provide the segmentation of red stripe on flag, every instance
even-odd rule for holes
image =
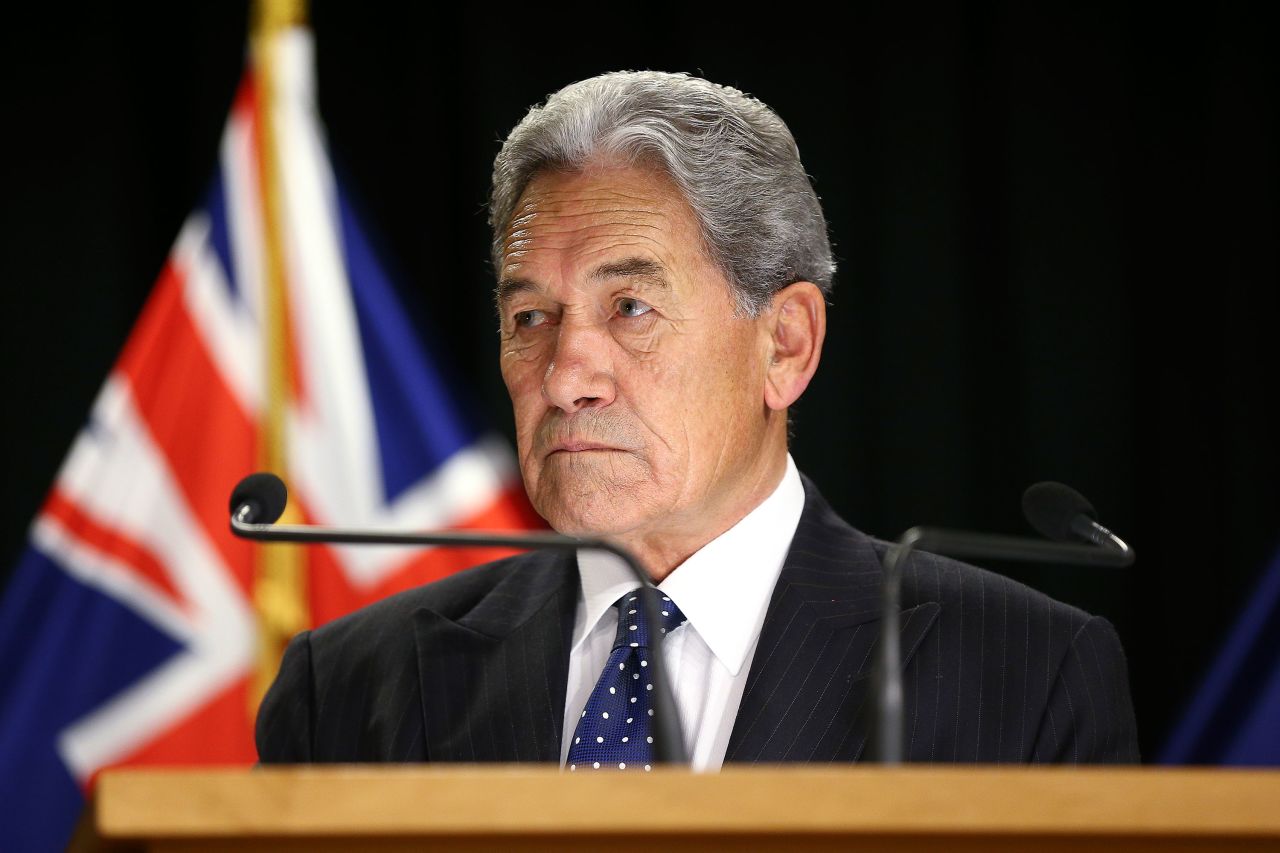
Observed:
[[[253,84],[253,75],[250,70],[243,74],[237,88],[230,111],[230,121],[244,120],[254,112],[256,101],[256,91]]]
[[[191,510],[247,593],[250,587],[253,566],[251,544],[233,537],[228,530],[228,498],[236,482],[254,467],[256,429],[231,392],[206,349],[184,303],[182,273],[171,261],[162,271],[154,291],[123,352],[117,367],[130,381],[137,406]]]
[[[46,501],[41,513],[57,520],[67,531],[84,545],[125,565],[159,594],[185,610],[187,603],[172,581],[170,574],[162,562],[147,548],[118,530],[99,524],[59,489],[55,488]]]

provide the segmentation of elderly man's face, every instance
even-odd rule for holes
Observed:
[[[514,406],[521,469],[534,507],[559,531],[579,535],[606,535],[629,541],[654,536],[692,537],[702,543],[719,534],[754,504],[735,506],[760,489],[766,414],[763,392],[770,341],[762,320],[737,316],[728,280],[705,254],[694,214],[667,177],[642,169],[599,168],[580,173],[544,173],[533,179],[522,196],[506,238],[498,291],[501,320],[501,370]]]

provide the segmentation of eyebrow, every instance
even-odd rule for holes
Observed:
[[[518,278],[503,278],[498,283],[495,289],[495,301],[500,306],[511,299],[515,294],[523,292],[536,292],[539,288],[532,282],[526,279]]]
[[[669,285],[665,277],[665,271],[662,265],[654,261],[639,257],[629,257],[616,261],[608,262],[596,267],[588,276],[593,280],[601,280],[618,277],[638,278],[649,279],[651,283],[665,289],[669,289]]]
[[[655,261],[639,257],[629,257],[599,265],[588,274],[589,280],[600,281],[615,278],[630,278],[643,279],[648,283],[659,288],[669,290],[670,285],[665,276],[665,268]],[[498,305],[503,304],[519,293],[539,291],[543,289],[529,279],[516,277],[500,279],[495,289],[495,299]]]

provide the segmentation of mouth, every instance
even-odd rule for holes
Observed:
[[[589,441],[565,441],[557,444],[550,449],[548,456],[554,455],[558,453],[570,453],[574,454],[581,453],[604,452],[621,452],[620,448]]]

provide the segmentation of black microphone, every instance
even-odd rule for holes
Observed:
[[[1056,542],[1027,538],[930,527],[911,527],[891,546],[885,558],[879,650],[875,675],[877,709],[875,733],[871,740],[871,760],[886,764],[900,764],[903,760],[903,699],[899,619],[901,568],[914,548],[945,555],[972,558],[1055,562],[1060,564],[1122,567],[1132,564],[1135,554],[1129,546],[1094,520],[1095,512],[1091,504],[1077,492],[1059,483],[1044,482],[1031,486],[1023,495],[1023,511],[1034,528]],[[1091,544],[1069,544],[1072,539],[1081,539]]]
[[[245,523],[272,524],[282,515],[287,504],[287,488],[280,478],[270,472],[259,472],[250,475],[241,480],[233,490],[230,501],[230,511],[233,518]]]
[[[1091,503],[1078,492],[1062,483],[1046,481],[1031,485],[1023,495],[1022,504],[1024,515],[1033,528],[1048,538],[1060,542],[1068,542],[1074,539],[1091,543],[1097,546],[1132,556],[1131,550],[1125,542],[1096,521],[1097,514]]]
[[[287,490],[282,480],[271,472],[260,472],[244,477],[232,492],[230,526],[234,535],[256,541],[325,544],[399,545],[461,547],[501,547],[571,551],[582,549],[602,550],[620,557],[640,584],[642,612],[648,626],[660,626],[658,600],[659,592],[638,561],[629,551],[607,540],[571,537],[549,532],[505,533],[477,531],[443,531],[421,532],[385,531],[303,525],[273,525],[283,512],[287,502]],[[688,765],[689,761],[684,745],[678,710],[665,671],[665,661],[661,652],[662,631],[651,630],[649,634],[654,645],[649,664],[654,691],[655,761],[663,763]]]

